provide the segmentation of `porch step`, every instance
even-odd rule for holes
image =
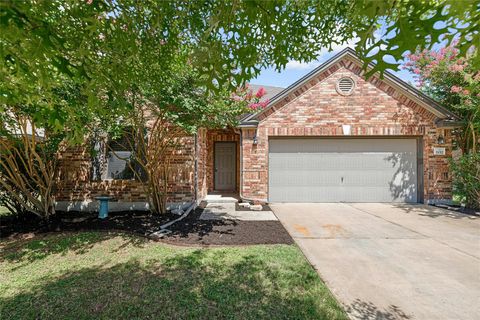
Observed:
[[[238,202],[238,199],[232,196],[224,195],[216,195],[210,194],[206,196],[204,200],[207,204],[214,203],[234,203]]]

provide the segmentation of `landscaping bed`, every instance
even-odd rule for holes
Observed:
[[[264,244],[292,244],[293,240],[279,221],[250,221],[228,220],[198,220],[203,210],[204,209],[198,208],[183,220],[175,224],[169,228],[172,232],[164,237],[162,240],[170,243],[192,245],[241,245]]]
[[[121,231],[152,238],[156,240],[179,245],[242,245],[265,244],[290,244],[294,242],[279,221],[253,221],[219,220],[206,221],[198,219],[204,209],[199,207],[185,218],[169,227],[172,232],[161,238],[151,236],[152,232],[159,230],[161,225],[179,217],[173,214],[157,215],[142,211],[111,212],[108,218],[103,220],[98,218],[96,213],[74,212],[59,212],[46,223],[35,216],[3,217],[0,221],[0,237],[5,238],[20,238],[27,234],[34,235],[52,232],[77,231]]]
[[[475,209],[462,206],[458,205],[439,204],[435,204],[434,206],[452,211],[453,211],[464,214],[476,216],[480,216],[480,211]]]

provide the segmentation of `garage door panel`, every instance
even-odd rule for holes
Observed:
[[[344,192],[344,188],[342,187],[329,186],[329,188],[316,187],[304,186],[291,186],[287,187],[281,188],[276,188],[271,191],[270,197],[273,199],[291,199],[287,201],[276,201],[279,202],[318,202],[310,200],[313,198],[320,198],[325,200],[324,202],[337,202],[336,195],[342,192]],[[290,197],[295,194],[295,198]]]
[[[417,187],[416,160],[416,139],[276,139],[270,140],[269,161],[269,201],[274,202],[336,202],[340,201],[351,202],[416,202]]]
[[[304,187],[313,186],[330,186],[341,185],[341,177],[343,172],[333,170],[331,171],[315,171],[301,170],[289,171],[285,170],[281,175],[273,175],[270,180],[270,184],[276,186],[288,187],[289,186],[299,186],[297,187],[306,186]],[[321,179],[317,178],[321,175]]]

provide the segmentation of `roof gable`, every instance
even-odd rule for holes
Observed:
[[[363,78],[365,73],[362,62],[353,49],[347,48],[324,63],[276,95],[271,99],[269,105],[263,110],[244,119],[243,123],[250,123],[263,120],[271,114],[292,100],[301,95],[312,86],[323,80],[335,72],[341,67],[345,67],[354,73]],[[430,98],[409,84],[400,79],[389,72],[385,72],[383,80],[375,75],[366,80],[404,104],[408,105],[414,103],[419,105],[440,119],[456,119],[455,115]]]

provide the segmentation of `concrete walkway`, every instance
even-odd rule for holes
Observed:
[[[344,305],[352,319],[479,319],[480,311],[480,219],[424,205],[384,204],[270,204],[271,208],[335,295]]]
[[[222,220],[226,219],[229,220],[252,221],[274,221],[278,220],[272,211],[236,211],[236,202],[213,202],[209,202],[200,216],[199,220]]]

